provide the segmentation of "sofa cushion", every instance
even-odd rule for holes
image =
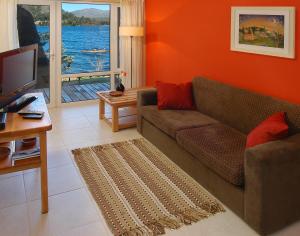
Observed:
[[[176,137],[178,144],[204,164],[229,182],[240,187],[244,184],[244,155],[246,143],[246,135],[228,126],[221,124],[212,124],[212,125],[178,131]]]
[[[286,116],[284,112],[279,112],[269,117],[269,118],[262,122],[253,130],[248,134],[247,139],[246,148],[250,148],[258,145],[273,141],[279,140],[288,137],[289,129],[289,128],[286,122]]]
[[[148,121],[167,134],[174,138],[176,137],[176,132],[183,129],[197,127],[210,124],[217,123],[217,121],[205,115],[204,115],[197,111],[175,110],[158,110],[158,106],[143,106],[140,111],[143,117]]]
[[[202,113],[207,115],[217,120],[221,123],[228,125],[246,134],[247,134],[252,130],[262,121],[266,119],[274,113],[284,111],[287,115],[287,122],[290,128],[290,133],[293,134],[300,132],[300,105],[298,105],[267,96],[262,95],[242,89],[233,87],[219,82],[202,78],[195,78],[193,81],[193,92],[197,109]]]
[[[157,93],[158,107],[161,110],[195,110],[195,108],[193,98],[192,87],[192,83],[177,84],[167,83],[157,81],[156,85],[157,89]]]

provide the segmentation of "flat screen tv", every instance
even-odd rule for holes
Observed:
[[[6,52],[0,53],[0,109],[2,110],[11,103],[24,95],[30,89],[36,85],[37,79],[37,71],[38,49],[38,44],[27,46],[12,50]]]

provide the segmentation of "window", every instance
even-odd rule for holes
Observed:
[[[62,74],[75,74],[96,72],[111,71],[110,50],[110,20],[111,10],[109,4],[94,4],[72,3],[62,3],[62,67]]]
[[[39,47],[39,52],[38,85],[35,89],[35,91],[43,92],[47,102],[53,105],[63,103],[73,102],[97,99],[97,91],[109,90],[114,87],[120,65],[120,46],[118,28],[120,24],[120,8],[118,4],[114,3],[84,3],[84,0],[79,3],[70,1],[65,2],[45,0],[18,0],[18,25],[20,45],[24,46],[29,44],[38,43]]]
[[[20,47],[26,46],[34,44],[38,44],[38,56],[37,79],[37,83],[33,91],[36,92],[42,92],[47,103],[50,103],[50,42],[50,5],[40,5],[18,4],[17,9],[17,22],[19,42]]]

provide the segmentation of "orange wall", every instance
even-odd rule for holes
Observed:
[[[146,0],[147,42],[147,85],[153,85],[158,80],[169,82],[181,82],[190,81],[194,76],[202,75],[215,80],[222,81],[226,83],[298,103],[300,103],[300,62],[299,57],[295,60],[250,54],[230,51],[230,34],[231,6],[255,6],[259,5],[272,6],[278,5],[291,6],[296,6],[298,11],[300,8],[300,0],[187,0]],[[300,55],[299,46],[300,40],[298,27],[300,27],[299,14],[297,14],[296,27],[296,56]]]

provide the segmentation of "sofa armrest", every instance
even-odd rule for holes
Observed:
[[[153,105],[157,105],[157,90],[153,88],[154,89],[150,89],[142,90],[138,91],[137,98],[138,107],[142,106]]]
[[[245,154],[245,221],[249,224],[261,234],[268,234],[280,229],[300,219],[300,133],[283,140],[271,142],[248,149]]]
[[[142,113],[141,108],[144,106],[153,105],[157,105],[157,90],[153,88],[154,89],[150,89],[142,90],[138,91],[137,98],[137,129],[139,133],[142,133]]]

